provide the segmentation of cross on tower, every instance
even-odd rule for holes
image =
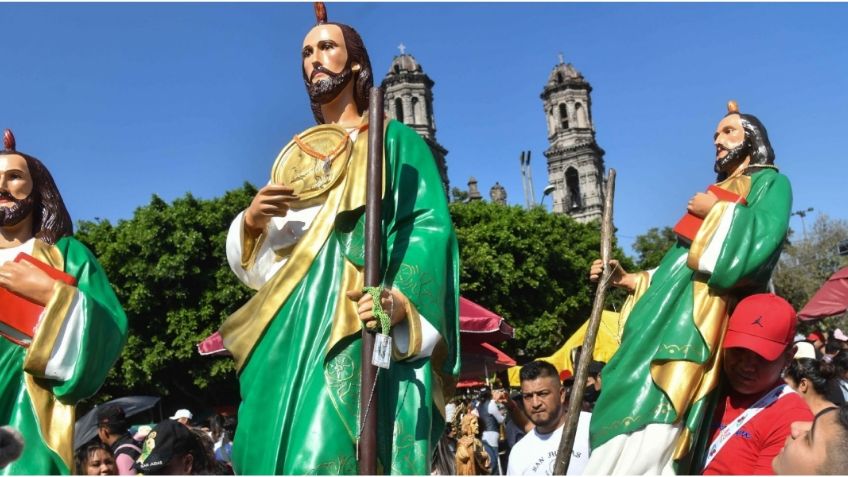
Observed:
[[[404,55],[405,53],[406,46],[402,43],[398,46],[398,48],[402,54],[400,55]]]

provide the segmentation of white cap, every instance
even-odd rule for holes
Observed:
[[[193,417],[193,414],[187,409],[179,409],[174,415],[169,418],[172,420],[177,420],[181,418],[186,418],[190,421]]]
[[[811,343],[804,341],[796,343],[797,350],[794,356],[795,359],[806,358],[816,359],[815,347]]]

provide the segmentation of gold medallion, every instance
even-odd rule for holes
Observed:
[[[353,147],[349,134],[344,128],[336,125],[318,125],[298,135],[283,148],[274,162],[271,173],[271,179],[274,184],[291,186],[299,199],[291,204],[296,207],[303,207],[320,202],[320,197],[335,185],[346,169]]]

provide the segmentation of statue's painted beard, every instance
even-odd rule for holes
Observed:
[[[742,144],[732,149],[728,149],[718,144],[719,149],[728,151],[728,154],[721,158],[716,160],[714,170],[717,174],[730,174],[750,153],[751,147],[747,139],[745,139]]]
[[[318,65],[313,72],[313,76],[318,72],[326,73],[327,78],[321,79],[308,84],[308,93],[312,102],[319,104],[326,104],[336,98],[352,79],[352,71],[349,65],[346,65],[344,69],[339,73],[335,73],[327,69],[322,66]]]
[[[31,194],[23,199],[17,199],[9,193],[5,191],[0,191],[0,198],[12,201],[14,204],[9,207],[4,207],[0,206],[0,227],[12,226],[18,224],[28,216],[32,212],[34,205],[34,201]]]

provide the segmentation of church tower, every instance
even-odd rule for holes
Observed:
[[[433,110],[433,99],[432,88],[435,84],[423,70],[412,55],[405,53],[405,48],[401,43],[399,47],[401,54],[393,58],[390,68],[382,82],[382,87],[384,91],[384,108],[388,117],[402,122],[417,132],[429,146],[434,157],[447,195],[449,189],[449,183],[445,158],[448,151],[436,141],[436,128]]]
[[[591,86],[571,64],[564,63],[560,54],[560,61],[553,69],[541,94],[547,123],[549,147],[544,153],[547,159],[549,184],[553,185],[553,212],[567,214],[582,223],[601,219],[604,200],[604,187],[605,168],[603,159],[604,151],[596,144],[591,112]]]

